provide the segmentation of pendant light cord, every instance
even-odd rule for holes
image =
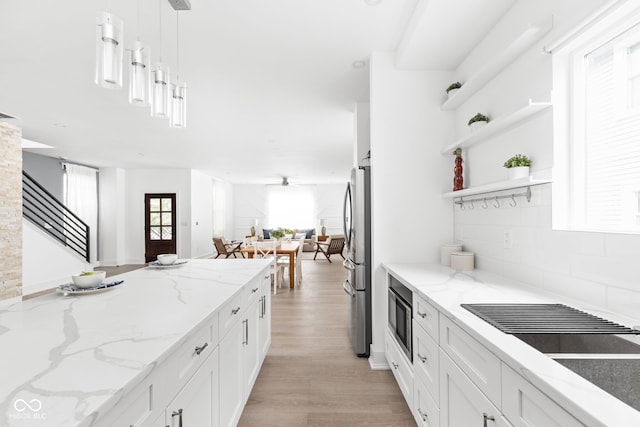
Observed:
[[[140,39],[140,0],[137,0],[137,40],[139,43]]]
[[[176,40],[177,48],[176,50],[177,54],[176,75],[177,79],[176,80],[178,84],[179,82],[180,66],[180,53],[179,32],[179,12],[176,11]]]
[[[159,62],[162,63],[162,19],[161,6],[162,0],[158,0],[159,9],[158,7],[159,13],[159,28],[160,32],[159,37],[160,44],[159,53]]]

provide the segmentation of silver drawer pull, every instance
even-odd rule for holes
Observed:
[[[240,307],[235,308],[237,309],[232,309],[232,315],[236,315],[240,310]]]
[[[483,413],[483,427],[488,427],[487,425],[487,421],[491,421],[495,422],[495,418],[496,417],[492,416],[487,415],[489,414]]]
[[[208,347],[208,343],[206,342],[201,346],[197,346],[195,347],[195,351],[196,355],[200,355],[204,350],[204,349]]]
[[[423,422],[427,422],[428,420],[428,416],[427,414],[422,412],[420,408],[417,409],[417,410]]]
[[[179,409],[178,411],[174,411],[172,414],[172,418],[176,416],[179,416],[179,422],[178,426],[181,427],[182,427],[183,423],[182,422],[182,417],[183,409]]]
[[[428,359],[427,358],[427,357],[422,355],[419,353],[418,352],[417,357],[423,362],[421,363],[426,363]]]
[[[419,316],[424,319],[425,318],[427,317],[427,313],[421,313],[418,309],[417,312],[418,316]]]
[[[254,293],[258,291],[260,289],[258,288],[253,288],[252,291],[252,293]]]
[[[392,364],[394,368],[395,369],[397,370],[399,366],[399,365],[394,362],[392,362]]]

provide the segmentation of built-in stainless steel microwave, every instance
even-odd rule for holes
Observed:
[[[389,274],[388,307],[388,323],[391,330],[400,346],[411,362],[413,361],[412,354],[412,291],[405,286],[393,276]]]

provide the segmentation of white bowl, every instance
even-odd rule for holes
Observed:
[[[161,254],[157,256],[157,260],[159,264],[166,265],[174,264],[177,260],[177,254]]]
[[[92,271],[90,272],[83,272],[72,276],[72,281],[74,285],[80,288],[91,288],[100,285],[106,277],[106,271]]]

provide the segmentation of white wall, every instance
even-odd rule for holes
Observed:
[[[478,268],[489,270],[530,285],[620,313],[638,316],[640,296],[640,235],[553,231],[551,220],[551,185],[533,188],[532,203],[520,202],[515,209],[504,205],[500,208],[455,209],[455,237],[469,250],[475,252]],[[498,52],[509,37],[509,28],[517,27],[549,14],[554,14],[554,29],[543,42],[538,43],[460,108],[456,131],[462,131],[460,121],[477,110],[484,110],[501,114],[516,106],[528,97],[541,97],[552,91],[551,72],[551,57],[540,54],[542,43],[548,43],[559,38],[587,15],[606,2],[602,0],[568,0],[561,2],[547,0],[534,2],[519,2],[505,15],[504,20],[494,31],[469,57],[462,68],[471,70],[474,66],[478,67],[489,52]],[[474,185],[505,179],[504,169],[500,166],[505,159],[516,153],[529,154],[533,161],[533,169],[537,171],[553,167],[553,154],[552,115],[550,111],[535,117],[529,122],[466,153],[465,164],[470,167],[469,181]],[[513,249],[503,248],[504,230],[512,231]]]
[[[209,176],[197,171],[191,170],[191,216],[190,220],[191,236],[191,258],[203,258],[210,257],[213,253],[213,245],[212,241],[213,233],[213,179]]]
[[[267,185],[238,184],[233,186],[233,198],[234,226],[233,239],[241,239],[248,235],[254,219],[258,219],[259,224],[256,228],[256,233],[260,233],[263,227],[267,227]],[[342,204],[348,178],[346,176],[344,184],[315,184],[316,210],[314,224],[317,234],[320,234],[320,218],[326,218],[327,234],[342,234]]]
[[[372,364],[384,364],[384,332],[386,328],[387,297],[386,278],[381,267],[381,262],[437,262],[439,258],[439,246],[454,239],[451,202],[442,200],[442,193],[452,189],[454,157],[439,154],[440,148],[452,135],[453,123],[451,114],[440,110],[443,91],[451,81],[451,72],[403,71],[395,68],[393,53],[374,53],[370,61],[372,208],[373,339],[372,348]]]
[[[100,199],[99,208],[100,260],[100,265],[111,266],[116,266],[125,264],[126,233],[126,212],[129,210],[123,208],[126,204],[126,170],[118,168],[101,168],[99,175],[99,195]]]

